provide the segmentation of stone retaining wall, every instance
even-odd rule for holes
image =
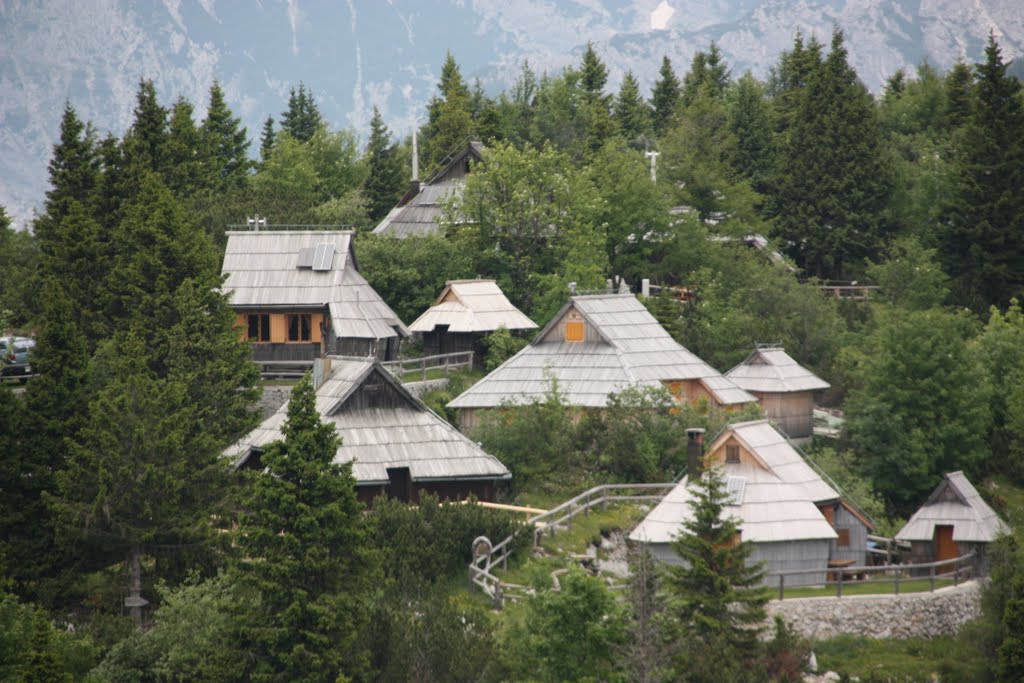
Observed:
[[[295,387],[292,385],[264,385],[263,394],[258,404],[258,409],[262,419],[266,419],[271,415],[290,398],[291,391]]]
[[[805,598],[774,600],[768,604],[769,617],[779,615],[801,635],[814,639],[822,639],[840,635],[854,635],[884,638],[932,637],[955,634],[963,624],[980,615],[980,587],[977,581],[969,581],[960,585],[929,592],[895,595],[883,595]]]

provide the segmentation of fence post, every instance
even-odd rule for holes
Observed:
[[[900,594],[900,577],[898,573],[895,576],[894,580],[894,584],[895,594],[898,595]]]
[[[840,568],[837,572],[837,597],[842,597],[843,580],[844,573]]]
[[[934,592],[935,585],[936,569],[934,564],[930,568],[929,576],[930,584],[930,592]]]
[[[421,358],[420,362],[422,370],[422,380],[426,382],[427,376],[427,364],[425,360]]]
[[[785,574],[779,574],[779,599],[781,602],[784,598],[784,584]]]

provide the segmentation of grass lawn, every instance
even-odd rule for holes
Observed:
[[[819,671],[833,671],[866,681],[937,681],[949,682],[978,680],[980,660],[978,652],[964,642],[953,637],[940,637],[929,639],[886,640],[849,636],[842,636],[813,643],[813,649],[817,658]]]

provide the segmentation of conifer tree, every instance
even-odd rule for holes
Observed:
[[[67,203],[73,200],[88,207],[94,199],[94,193],[98,182],[99,162],[96,146],[95,133],[91,126],[83,123],[70,103],[66,101],[60,127],[60,141],[53,146],[53,155],[48,165],[50,188],[47,192],[44,211],[45,219],[36,224],[36,233],[43,237],[47,228],[58,222],[67,209]]]
[[[805,43],[803,36],[798,32],[795,37],[792,50],[782,53],[777,66],[772,68],[768,86],[768,94],[772,99],[775,131],[781,134],[783,142],[795,119],[801,103],[804,90],[807,86],[812,73],[819,69],[822,61],[822,44],[814,37]]]
[[[242,126],[240,118],[234,116],[225,100],[223,90],[218,82],[214,81],[210,89],[207,114],[201,125],[201,132],[204,146],[214,165],[215,183],[214,187],[219,191],[244,187],[252,163],[248,157],[249,141],[246,128]]]
[[[193,117],[194,107],[188,100],[181,96],[171,107],[168,126],[168,134],[162,153],[166,164],[165,183],[170,191],[184,200],[193,196],[200,191],[211,188],[214,177],[212,171],[212,159],[206,154],[207,150],[201,141],[201,136]]]
[[[579,84],[583,101],[580,113],[583,119],[586,150],[596,152],[616,131],[616,121],[612,117],[612,96],[603,94],[608,77],[607,68],[594,50],[592,43],[588,42],[579,71]]]
[[[614,110],[620,133],[630,142],[636,141],[648,131],[650,118],[650,109],[640,94],[638,82],[632,72],[627,72],[622,81],[618,95],[615,101]]]
[[[709,469],[688,483],[692,513],[671,545],[683,564],[668,567],[664,580],[669,610],[675,617],[682,646],[680,659],[677,663],[675,680],[698,681],[743,680],[743,669],[757,652],[760,626],[764,620],[768,595],[760,584],[764,571],[760,564],[749,564],[752,544],[741,540],[737,519],[728,516],[729,499],[722,476],[717,470]]]
[[[159,104],[154,83],[150,80],[141,80],[138,89],[133,123],[125,137],[123,144],[126,166],[130,168],[129,181],[135,180],[147,171],[162,173],[166,171],[165,147],[168,135],[168,110]]]
[[[976,66],[975,105],[964,130],[960,147],[959,168],[941,239],[944,268],[953,280],[953,292],[958,301],[980,313],[992,305],[1005,307],[1010,299],[1024,294],[1024,194],[1020,190],[1024,185],[1024,103],[1021,98],[1021,83],[1010,75],[994,37],[990,35],[986,50],[986,61]]]
[[[364,157],[368,166],[368,175],[364,183],[364,191],[369,205],[369,217],[374,221],[378,221],[391,210],[403,194],[403,173],[397,153],[397,148],[391,141],[390,133],[376,105],[370,124],[370,134]]]
[[[597,55],[592,43],[588,41],[586,49],[583,55],[580,68],[581,76],[581,88],[587,98],[593,102],[604,98],[604,89],[607,82],[607,68]]]
[[[870,95],[847,62],[842,32],[837,29],[833,35],[831,52],[821,66],[812,71],[800,96],[799,107],[781,147],[770,206],[775,222],[775,232],[787,242],[789,251],[808,274],[820,277],[842,279],[846,263],[877,256],[889,229],[882,214],[889,197],[889,173],[882,151],[882,143],[875,107]]]
[[[763,86],[748,71],[738,81],[729,94],[728,121],[729,129],[735,140],[735,146],[728,158],[735,172],[750,181],[755,190],[764,192],[772,164],[772,135],[770,111]]]
[[[729,70],[716,43],[711,41],[708,52],[698,51],[694,54],[689,72],[684,76],[681,93],[681,100],[684,106],[691,104],[703,92],[713,99],[719,99],[723,97],[729,82]]]
[[[974,81],[971,67],[959,60],[947,73],[945,81],[949,123],[952,127],[957,128],[967,123],[970,118],[973,109],[974,91]]]
[[[273,117],[269,116],[264,123],[261,133],[260,144],[260,159],[261,163],[266,163],[270,156],[274,145],[275,139],[274,121]]]
[[[307,90],[304,84],[300,83],[298,91],[291,88],[288,103],[288,107],[281,115],[280,124],[281,130],[301,142],[308,142],[313,136],[324,124],[322,117],[311,91]]]
[[[673,69],[671,62],[667,56],[663,56],[662,64],[659,73],[659,78],[655,83],[652,91],[651,106],[653,113],[653,126],[656,133],[660,135],[668,128],[679,105],[681,89],[681,84]]]
[[[285,439],[268,445],[260,458],[265,471],[255,474],[246,503],[248,514],[243,518],[238,539],[246,558],[240,568],[241,580],[261,595],[243,636],[254,659],[250,681],[323,681],[350,680],[365,672],[369,654],[362,637],[371,612],[371,588],[375,570],[369,547],[367,523],[356,495],[350,464],[334,463],[339,441],[332,425],[321,422],[312,385],[308,374],[293,391],[282,431]]]
[[[473,125],[470,109],[469,92],[454,56],[449,51],[446,56],[438,86],[439,96],[435,96],[428,105],[428,121],[425,126],[423,140],[425,164],[421,165],[421,170],[429,174],[451,154],[457,152],[459,147],[467,142],[472,132]]]

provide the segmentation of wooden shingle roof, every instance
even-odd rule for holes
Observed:
[[[943,479],[925,502],[896,535],[896,540],[913,541],[930,541],[934,539],[934,529],[936,525],[950,525],[954,527],[953,540],[957,542],[992,542],[999,534],[1008,532],[1009,528],[983,499],[961,470],[943,475]]]
[[[817,539],[836,539],[837,535],[816,504],[838,500],[840,494],[820,477],[803,458],[767,420],[733,424],[708,448],[709,458],[726,479],[743,479],[742,498],[724,509],[726,514],[738,519],[743,540],[755,542],[778,542]],[[693,510],[690,504],[693,494],[689,478],[685,477],[644,519],[630,534],[630,540],[654,543],[669,543],[681,532],[684,523],[692,518]],[[727,463],[723,452],[726,441],[734,440],[753,456],[753,461],[744,459],[739,463]]]
[[[408,327],[411,332],[430,332],[440,325],[448,325],[447,331],[460,333],[479,332],[491,332],[503,327],[509,330],[536,329],[537,325],[511,303],[493,280],[477,280],[449,281],[435,303]]]
[[[353,233],[349,231],[229,231],[222,272],[227,277],[222,288],[231,294],[231,305],[235,307],[273,309],[311,307],[327,307],[337,337],[380,339],[408,335],[408,331],[402,322],[357,270],[353,248]],[[312,259],[319,245],[330,245],[330,254],[323,252],[323,262],[314,267],[299,267],[301,257]]]
[[[742,362],[727,372],[726,376],[736,384],[747,391],[770,393],[785,393],[824,390],[831,385],[800,365],[780,347],[758,348]]]
[[[409,467],[412,482],[507,479],[512,476],[503,464],[461,433],[410,393],[394,376],[373,359],[332,357],[329,377],[316,391],[316,406],[322,421],[333,423],[342,441],[335,458],[336,463],[353,462],[353,475],[359,485],[388,483],[387,468]],[[254,451],[283,438],[281,429],[287,418],[287,402],[260,425],[225,452],[240,467]],[[360,391],[382,392],[385,388],[400,399],[385,406],[375,406],[357,397]]]
[[[633,386],[661,386],[665,381],[699,380],[719,404],[728,405],[756,402],[756,398],[737,386],[673,339],[633,294],[602,294],[571,297],[569,302],[536,337],[531,343],[449,404],[452,408],[493,408],[505,402],[522,403],[543,399],[549,392],[553,378],[569,406],[600,407],[605,406],[609,394]],[[594,332],[583,342],[564,342],[559,331],[570,314],[579,315]]]

